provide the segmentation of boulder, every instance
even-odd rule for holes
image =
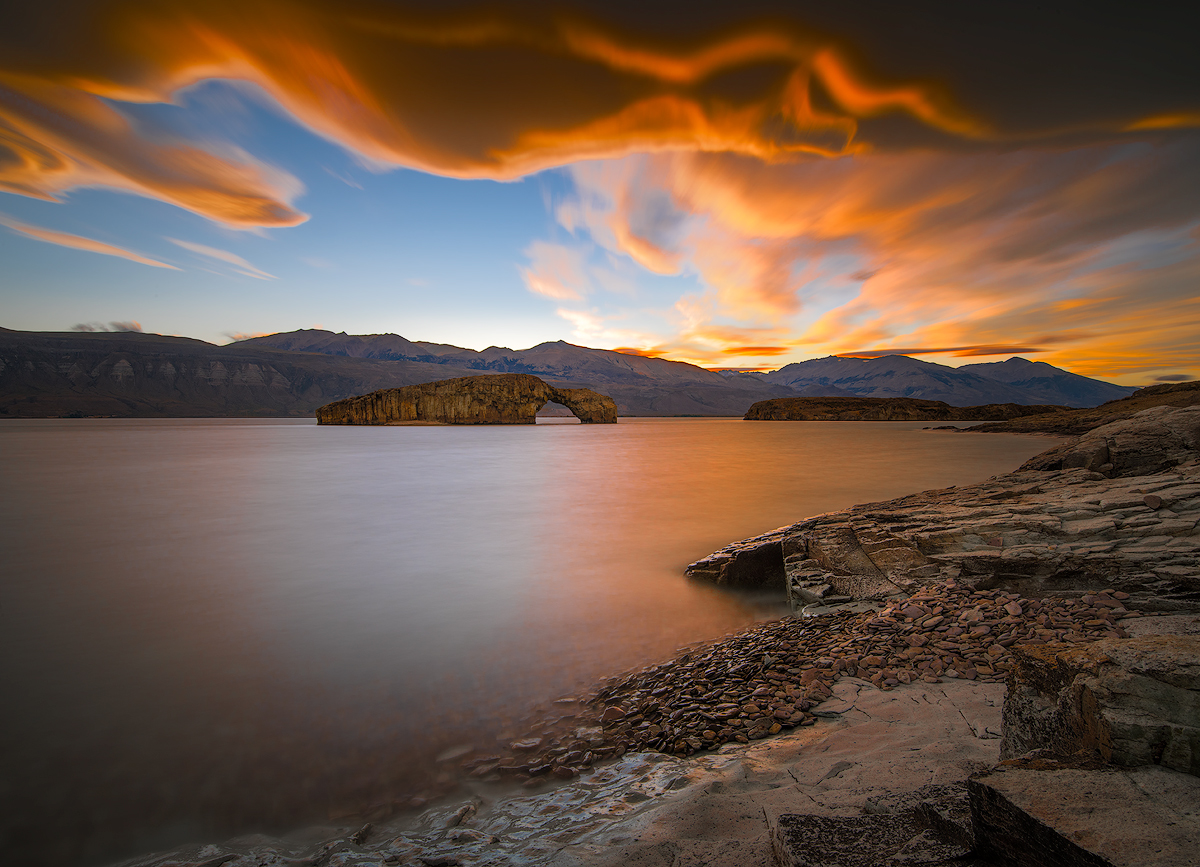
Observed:
[[[1128,771],[1078,768],[1045,763],[1040,767],[1002,766],[968,780],[973,824],[983,854],[1013,867],[1176,867],[1195,863],[1200,846],[1200,820],[1196,806],[1200,801],[1200,779],[1152,767]]]
[[[1129,418],[1118,420],[1083,434],[1078,439],[1036,456],[1025,463],[1020,469],[1042,471],[1081,468],[1113,478],[1118,477],[1148,475],[1194,460],[1200,443],[1200,406],[1181,408],[1161,406],[1142,411]]]
[[[1003,712],[1001,764],[968,780],[972,822],[980,853],[1010,864],[1032,867],[1152,867],[1194,863],[1200,840],[1200,648],[1200,636],[1183,634],[1146,634],[1079,647],[1056,645],[1016,647]]]
[[[565,406],[584,423],[617,423],[617,406],[611,398],[586,389],[559,389],[530,374],[497,374],[463,377],[378,391],[321,406],[316,412],[318,423],[323,425],[454,424],[535,424],[537,411],[550,401]]]
[[[1014,758],[1034,751],[1059,757],[1101,761],[1125,768],[1155,764],[1200,777],[1200,635],[1148,635],[1123,639],[1110,639],[1079,648],[1059,644],[1016,648],[1005,709],[1001,758]]]

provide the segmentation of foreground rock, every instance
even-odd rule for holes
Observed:
[[[562,404],[584,423],[617,423],[617,408],[613,399],[587,389],[562,389],[552,386],[535,376],[527,374],[498,374],[464,377],[377,391],[327,404],[316,411],[318,425],[380,425],[414,423],[467,424],[535,424],[537,412],[549,401]]]
[[[923,421],[948,420],[981,421],[1004,420],[1069,410],[1067,406],[1047,405],[1024,405],[1012,403],[959,407],[940,401],[911,398],[831,397],[797,397],[765,400],[753,404],[744,416],[745,420],[814,420],[837,421]]]
[[[1200,825],[1196,805],[1200,803],[1200,779],[1148,766],[1127,772],[1113,768],[1048,767],[1043,763],[1035,767],[1002,766],[969,782],[973,824],[985,852],[1003,864],[1019,867],[1185,867],[1196,864],[1200,845]]]
[[[1005,587],[1030,596],[1064,592],[1078,595],[1101,587],[1128,594],[1130,606],[1143,609],[1188,608],[1200,602],[1200,465],[1197,452],[1200,407],[1179,409],[1159,407],[1111,424],[1032,459],[1022,469],[976,485],[928,492],[821,515],[730,546],[688,566],[689,576],[727,586],[784,585],[795,608],[914,593],[930,583],[956,577],[977,587]]]
[[[1200,846],[1200,618],[1193,618],[1183,634],[1149,634],[1101,641],[1086,647],[1055,645],[1018,647],[1005,700],[1000,765],[969,780],[973,824],[980,847],[1015,865],[1192,865]]]

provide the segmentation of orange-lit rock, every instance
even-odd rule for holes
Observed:
[[[538,410],[547,403],[553,401],[567,407],[582,423],[617,423],[617,408],[613,399],[587,389],[559,389],[530,374],[495,374],[457,378],[378,391],[334,402],[317,409],[318,424],[350,424],[373,425],[404,424],[534,424]]]

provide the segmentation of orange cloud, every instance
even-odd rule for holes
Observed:
[[[895,348],[841,352],[837,353],[838,357],[857,358],[877,358],[892,355],[903,355],[907,356],[933,354],[946,354],[958,357],[981,357],[1001,355],[1011,356],[1045,352],[1045,348],[1013,345],[977,345],[977,346],[929,348]]]
[[[180,271],[176,266],[145,257],[126,249],[92,239],[76,235],[33,226],[5,218],[0,218],[0,224],[21,235],[41,241],[75,249],[123,258],[146,265]]]
[[[720,350],[723,355],[731,355],[755,357],[773,356],[782,355],[794,351],[794,347],[790,346],[735,346],[731,347],[726,347]]]
[[[25,33],[0,64],[0,189],[50,199],[73,187],[101,185],[153,196],[231,226],[290,226],[305,218],[290,205],[299,188],[294,179],[239,152],[175,141],[130,123],[118,103],[169,103],[186,87],[215,78],[248,81],[262,88],[301,124],[371,160],[458,177],[510,178],[574,161],[666,149],[736,152],[775,161],[805,154],[835,155],[862,151],[872,144],[856,138],[859,120],[893,113],[954,136],[985,137],[990,130],[932,84],[888,81],[870,74],[834,41],[792,22],[724,28],[699,39],[647,39],[562,10],[489,9],[431,12],[358,0],[334,3],[305,0],[120,0],[94,7],[69,35],[55,30]],[[768,65],[788,71],[733,99],[720,88],[721,76]]]
[[[1066,150],[1024,150],[1003,154],[876,153],[838,161],[816,160],[784,165],[726,155],[690,154],[654,155],[572,170],[582,205],[560,208],[572,221],[571,229],[637,261],[641,253],[626,240],[657,213],[684,214],[670,240],[681,270],[695,273],[706,291],[680,300],[675,336],[662,333],[649,343],[675,359],[708,362],[725,351],[787,345],[797,358],[823,354],[943,353],[963,358],[1036,353],[1047,360],[1097,372],[1111,360],[1115,372],[1199,364],[1195,325],[1180,313],[1191,305],[1200,268],[1200,138],[1192,137],[1135,149],[1102,145]],[[772,338],[731,336],[746,327],[778,329]],[[1137,320],[1156,321],[1144,328],[1130,329]]]
[[[843,156],[923,142],[1025,142],[1048,136],[1116,133],[1194,125],[1200,107],[1161,86],[1162,96],[1137,101],[1089,93],[1086,75],[1062,76],[1036,66],[1025,79],[1004,68],[1004,86],[951,93],[954,77],[997,79],[986,54],[956,53],[941,82],[906,74],[906,69],[930,68],[922,40],[896,34],[886,15],[852,15],[821,9],[802,14],[782,4],[769,20],[726,10],[705,27],[649,27],[655,9],[610,3],[603,19],[587,17],[558,2],[443,9],[357,0],[117,0],[82,6],[67,28],[56,15],[34,15],[0,41],[0,190],[51,199],[76,186],[108,186],[162,199],[230,226],[292,226],[306,218],[291,205],[300,188],[294,179],[233,149],[171,140],[162,132],[134,125],[120,112],[119,103],[170,103],[188,86],[215,78],[258,85],[299,123],[369,160],[457,177],[506,179],[582,160],[664,151],[740,154],[770,163],[814,156]],[[1084,90],[1056,100],[1069,121],[1018,107],[1022,99],[1075,86]],[[1004,38],[1011,20],[1026,42],[1040,39],[1007,13],[961,39]],[[1049,28],[1038,63],[1073,64]],[[886,75],[854,47],[856,36],[888,58]],[[930,19],[923,23],[934,34],[943,23]],[[643,259],[658,255],[651,241]],[[1150,74],[1131,62],[1131,74]],[[997,93],[1016,93],[1007,103]]]
[[[0,65],[0,190],[54,200],[62,193],[76,187],[102,186],[159,199],[233,227],[296,225],[307,218],[287,204],[300,190],[299,183],[284,172],[265,166],[247,154],[228,147],[223,154],[192,144],[146,136],[112,105],[85,90],[27,74],[8,72]]]
[[[641,348],[635,347],[621,346],[619,347],[614,347],[614,351],[629,355],[633,355],[641,357],[654,358],[662,357],[666,354],[666,350],[651,348]]]

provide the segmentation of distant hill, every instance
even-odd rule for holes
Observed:
[[[371,391],[487,372],[534,374],[559,387],[585,387],[613,397],[624,416],[742,416],[755,402],[784,397],[916,397],[961,406],[1002,403],[1029,405],[1050,402],[1044,395],[1053,387],[1071,394],[1054,402],[1078,407],[1088,394],[1130,390],[1020,359],[956,369],[900,356],[875,359],[825,358],[790,365],[769,374],[719,373],[688,364],[551,341],[522,351],[498,346],[479,351],[443,344],[413,341],[394,334],[348,335],[313,329],[276,334],[218,346],[194,339],[135,333],[42,333],[0,329],[0,418],[79,415],[137,417],[271,416],[310,417],[321,404]],[[976,373],[976,368],[1012,378],[1023,376],[1027,364],[1035,374],[1010,383]]]
[[[1137,388],[1120,386],[1068,372],[1044,362],[1032,362],[1019,357],[1014,357],[1002,362],[969,364],[957,368],[961,372],[971,372],[1016,387],[1043,402],[1050,404],[1061,404],[1074,407],[1094,407],[1107,401],[1118,400],[1133,394]]]
[[[193,339],[136,333],[41,333],[0,330],[0,417],[57,417],[73,415],[130,417],[311,416],[317,406],[345,397],[380,389],[469,374],[473,371],[407,361],[376,361],[232,346],[222,347]]]
[[[691,365],[563,344],[547,344],[519,353],[497,348],[482,353],[434,344],[412,344],[394,335],[383,335],[367,349],[351,340],[330,340],[324,345],[335,352],[298,351],[284,334],[277,349],[263,339],[218,346],[194,339],[135,333],[38,333],[0,329],[0,418],[83,416],[150,417],[311,417],[319,405],[376,390],[476,374],[481,370],[499,372],[533,372],[559,386],[593,388],[616,399],[622,415],[675,415],[740,416],[754,401],[795,392],[747,377],[726,378]],[[415,361],[402,353],[408,344],[426,350]]]
[[[583,347],[561,341],[543,343],[523,351],[495,346],[479,351],[439,344],[411,341],[394,334],[348,335],[312,329],[247,339],[234,345],[371,358],[402,360],[448,365],[473,371],[533,374],[556,384],[590,388],[615,398],[622,415],[662,416],[681,415],[716,416],[741,416],[754,401],[781,396],[794,396],[794,390],[771,383],[761,376],[743,375],[726,376],[690,364]]]
[[[1017,358],[995,364],[977,364],[954,368],[908,357],[892,355],[875,358],[828,357],[790,364],[763,377],[767,381],[792,388],[809,396],[907,397],[943,401],[953,406],[967,406],[1008,403],[1026,404],[1058,404],[1075,407],[1093,406],[1103,401],[1126,396],[1134,390],[1076,375],[1044,363],[1034,363]],[[1026,380],[1032,383],[1029,388],[1023,384]]]

